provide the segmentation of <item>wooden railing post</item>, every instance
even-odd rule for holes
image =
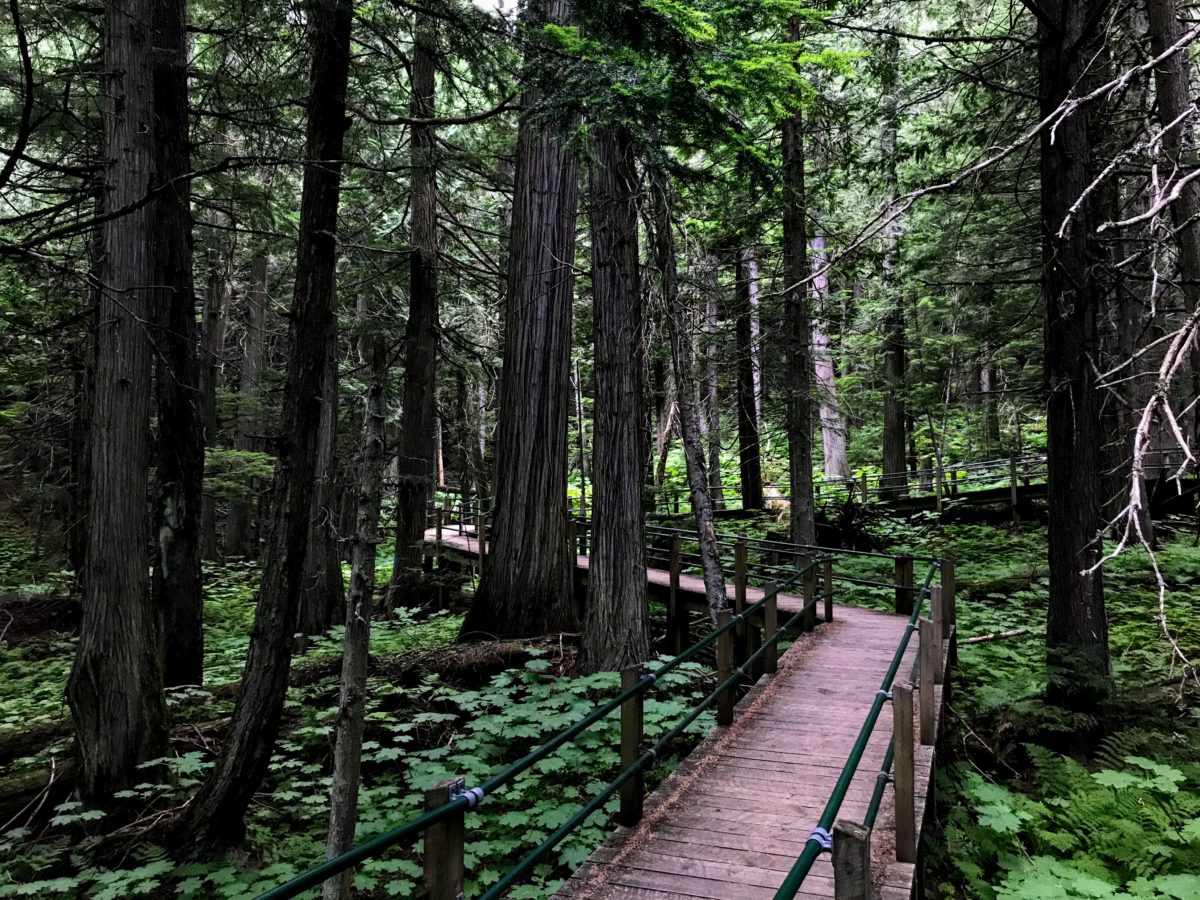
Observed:
[[[673,514],[678,515],[680,511],[680,498],[679,493],[677,490],[673,492]]]
[[[947,667],[954,667],[957,662],[957,629],[955,571],[955,562],[953,558],[942,558],[940,562],[940,573],[942,605],[943,638],[947,643]]]
[[[806,609],[803,621],[803,629],[808,632],[815,630],[816,618],[815,596],[816,586],[816,568],[811,566],[813,559],[807,556],[802,559],[801,564],[808,568],[802,577],[802,601]]]
[[[635,763],[639,755],[643,739],[644,721],[643,710],[644,706],[643,691],[638,691],[623,702],[621,709],[620,762],[622,771]],[[636,825],[641,819],[643,812],[644,786],[643,770],[639,771],[621,786],[619,793],[620,800],[619,823],[626,826]],[[623,693],[638,684],[642,676],[642,668],[640,664],[624,667],[621,673],[621,688]]]
[[[732,629],[726,629],[717,638],[717,678],[719,684],[723,684],[732,676],[733,662],[733,638]],[[733,714],[734,686],[730,685],[718,696],[717,713],[717,726],[728,726],[732,724]],[[727,609],[718,614],[717,627],[724,628],[731,620],[731,614]]]
[[[834,877],[834,900],[873,900],[874,887],[872,874],[870,845],[871,831],[863,826],[844,820],[839,820],[835,825],[832,837],[832,862]]]
[[[424,879],[429,900],[458,900],[462,895],[464,883],[464,812],[460,810],[427,829],[424,838]],[[464,779],[459,778],[442,782],[426,791],[425,800],[425,810],[430,811],[444,805],[461,792],[465,784]]]
[[[941,585],[931,585],[930,590],[931,612],[931,618],[933,625],[933,634],[938,647],[937,656],[937,664],[934,671],[934,684],[942,684],[944,679],[944,672],[942,661],[947,631],[945,624],[943,592]]]
[[[895,557],[895,609],[898,614],[911,615],[914,608],[914,592],[913,588],[914,570],[912,557],[902,555]]]
[[[953,558],[946,557],[940,560],[940,578],[941,584],[945,627],[947,635],[956,625],[956,607],[955,562]]]
[[[459,504],[458,529],[458,533],[461,537],[464,533],[466,514],[466,504],[465,499],[460,499]]]
[[[832,557],[827,557],[823,563],[823,581],[824,619],[827,624],[833,621],[833,561]]]
[[[681,558],[681,538],[674,534],[671,539],[669,563],[669,577],[668,618],[673,622],[673,628],[669,628],[670,636],[670,645],[672,653],[678,655],[689,645],[689,620],[688,611],[680,590]]]
[[[896,850],[898,862],[916,863],[915,769],[913,734],[913,684],[906,683],[893,686],[893,726]]]
[[[579,545],[581,539],[579,533],[579,526],[576,520],[568,514],[566,527],[572,567],[576,564],[579,553]]]
[[[739,615],[745,612],[747,601],[748,574],[747,545],[744,538],[740,538],[735,542],[734,565],[734,585],[735,589],[734,606],[734,612]],[[747,658],[749,641],[747,624],[743,621],[736,625],[734,629],[736,642],[735,649],[735,656],[739,664]]]
[[[869,499],[868,482],[868,476],[865,471],[861,473],[861,486],[862,502],[865,506]]]
[[[936,640],[934,633],[934,624],[930,618],[921,618],[919,624],[919,695],[920,740],[922,745],[931,745],[935,743],[934,687],[936,670],[940,664],[940,642]]]
[[[776,582],[768,582],[765,587],[766,599],[764,606],[764,614],[763,639],[767,644],[767,648],[764,652],[762,667],[765,674],[776,674],[778,665],[778,641],[773,639],[778,630],[778,609],[777,586]]]

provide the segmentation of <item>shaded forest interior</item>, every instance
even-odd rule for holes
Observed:
[[[1200,897],[1200,490],[1200,170],[1196,153],[1198,9],[1180,0],[788,0],[474,0],[293,0],[256,6],[222,0],[10,1],[0,21],[0,866],[0,896],[254,896],[423,813],[446,778],[482,784],[630,686],[640,668],[672,658],[781,582],[810,600],[841,578],[836,602],[899,614],[915,557],[940,560],[958,582],[958,667],[932,829],[923,842],[924,897]],[[461,888],[467,896],[549,897],[625,816],[616,796],[576,823],[575,816],[629,761],[614,718],[515,775],[468,820]],[[723,720],[720,706],[671,731],[728,673],[714,637],[644,698],[645,742],[678,738],[636,781],[658,785]],[[416,836],[325,880],[323,898],[441,895],[422,879],[431,854]],[[662,586],[682,571],[694,589],[689,607]],[[527,867],[520,860],[567,823],[573,827]],[[757,647],[738,623],[737,666]]]

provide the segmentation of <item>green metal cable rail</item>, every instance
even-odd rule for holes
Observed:
[[[818,556],[768,592],[759,600],[711,631],[703,638],[594,709],[588,714],[477,787],[465,789],[447,803],[366,842],[261,895],[257,900],[284,900],[292,898],[363,861],[369,859],[462,811],[473,809],[485,798],[619,708],[627,701],[704,650],[738,625],[765,608],[766,604],[818,566],[823,560]],[[771,635],[765,635],[761,646],[651,748],[642,752],[634,762],[619,772],[615,778],[507,873],[480,900],[494,900],[526,874],[538,861],[595,812],[631,778],[654,762],[660,753],[747,674],[753,665],[791,629],[795,628],[816,607],[815,595]]]
[[[816,860],[823,851],[830,849],[831,830],[855,774],[884,704],[891,697],[890,693],[912,635],[916,630],[925,598],[929,593],[932,580],[941,567],[941,561],[935,561],[931,566],[914,604],[914,608],[899,645],[839,777],[818,821],[803,850],[775,895],[774,900],[793,900]],[[871,804],[878,808],[873,796]]]

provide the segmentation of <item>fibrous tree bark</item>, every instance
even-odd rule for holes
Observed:
[[[905,381],[907,368],[906,327],[900,273],[900,239],[898,222],[890,213],[883,231],[882,285],[885,310],[883,326],[884,374],[884,398],[881,496],[896,497],[907,493],[908,485],[905,448],[906,426]],[[884,175],[884,188],[889,206],[895,202],[899,192],[897,170],[897,146],[900,122],[900,47],[898,33],[901,25],[901,4],[889,4],[887,22],[893,33],[883,37],[881,84],[883,121],[881,152]]]
[[[222,383],[228,315],[233,293],[233,285],[227,270],[228,263],[216,243],[220,234],[216,227],[220,222],[220,215],[213,209],[207,218],[213,243],[207,254],[207,273],[204,302],[200,362],[200,410],[206,447],[211,448],[215,446],[220,423],[218,411],[217,392]],[[215,559],[219,552],[217,533],[217,514],[215,498],[207,492],[202,499],[201,550],[205,559]]]
[[[735,282],[736,308],[735,323],[736,385],[740,483],[743,509],[760,510],[764,505],[755,368],[755,344],[752,326],[752,284],[750,266],[753,259],[751,249],[738,255]]]
[[[357,488],[356,530],[351,553],[351,583],[345,618],[345,631],[332,777],[330,821],[326,844],[326,857],[332,859],[352,847],[357,819],[372,613],[385,446],[387,347],[382,335],[366,321],[362,321],[362,363],[370,373],[361,441],[361,465]],[[347,871],[324,882],[323,900],[339,900],[350,895],[351,871]]]
[[[234,445],[241,450],[261,450],[259,435],[263,427],[259,411],[262,381],[265,365],[265,345],[268,297],[268,258],[264,252],[254,254],[249,267],[249,287],[246,294],[246,312],[240,375],[238,419]],[[230,501],[227,516],[225,534],[225,550],[228,555],[252,557],[257,555],[257,532],[255,520],[256,503],[250,498],[238,498]]]
[[[705,440],[708,456],[707,468],[709,481],[709,494],[715,508],[723,508],[724,496],[721,466],[722,438],[721,433],[719,379],[720,363],[720,348],[718,342],[718,333],[720,321],[720,310],[718,302],[719,286],[719,270],[717,260],[710,255],[699,259],[699,266],[705,291],[704,324],[703,328],[705,365],[703,387],[703,405],[704,415],[700,422],[702,436]],[[690,381],[686,389],[692,390]]]
[[[241,840],[245,810],[266,773],[279,728],[292,652],[292,631],[298,615],[319,444],[322,386],[336,324],[334,315],[337,219],[346,118],[346,93],[353,3],[349,0],[312,0],[308,6],[308,31],[312,45],[311,82],[295,284],[289,331],[289,353],[277,447],[277,464],[268,538],[263,559],[263,573],[242,686],[220,756],[192,805],[187,830],[189,844],[197,850]]]
[[[533,86],[526,91],[518,141],[505,316],[505,334],[498,431],[495,449],[495,508],[488,564],[471,609],[463,623],[461,635],[528,636],[574,629],[575,621],[565,507],[567,480],[566,436],[570,404],[570,354],[575,222],[578,199],[578,162],[560,135],[549,132],[530,114],[539,107],[540,91]],[[572,11],[571,0],[544,0],[526,6],[525,23],[531,35],[542,23],[569,24]]]
[[[708,492],[708,481],[700,424],[700,411],[695,392],[689,386],[695,383],[692,333],[685,323],[691,318],[680,302],[670,191],[665,174],[652,173],[651,180],[653,230],[650,241],[655,264],[660,273],[662,302],[669,332],[673,368],[677,392],[680,428],[683,440],[691,503],[695,519],[707,604],[714,623],[720,612],[729,607],[714,523],[713,504]]]
[[[336,336],[331,333],[321,389],[321,414],[319,427],[317,460],[301,599],[300,611],[296,631],[304,635],[321,635],[337,621],[344,604],[344,587],[341,569],[338,532],[337,487],[338,470],[336,456],[338,412],[338,370]]]
[[[438,313],[437,136],[431,125],[416,125],[411,131],[411,234],[409,314],[404,338],[405,356],[402,422],[398,438],[397,533],[391,588],[394,595],[399,590],[404,574],[419,567],[422,541],[426,525],[426,505],[433,495],[435,474],[436,371],[438,348]],[[437,34],[434,17],[419,15],[414,32],[410,112],[414,119],[429,120],[435,116],[435,71],[437,63]],[[401,599],[396,595],[389,601],[395,604]]]
[[[643,425],[644,405],[643,315],[639,267],[637,177],[631,137],[623,126],[594,126],[591,142],[590,214],[591,222],[595,383],[593,453],[593,521],[587,608],[583,628],[581,666],[588,672],[615,670],[646,660],[651,655],[646,597],[645,514],[642,501],[643,477],[648,451]]]
[[[66,693],[76,732],[78,791],[88,801],[107,801],[116,793],[146,779],[138,764],[163,755],[166,745],[166,714],[163,688],[161,618],[153,602],[148,571],[147,483],[149,470],[152,337],[145,323],[154,321],[153,299],[152,210],[143,202],[150,192],[155,164],[153,29],[156,5],[148,0],[116,0],[105,7],[104,210],[133,209],[104,223],[92,407],[91,466],[80,636]]]
[[[794,544],[815,545],[816,536],[812,470],[813,372],[808,280],[810,275],[806,215],[804,124],[802,112],[797,108],[783,123],[783,236],[784,310],[783,337],[785,341],[787,414],[791,516],[791,534]],[[790,39],[799,46],[800,39],[799,22],[794,16],[790,23]]]
[[[154,34],[155,52],[154,69],[155,177],[159,190],[152,207],[152,245],[157,323],[157,455],[156,554],[152,579],[153,602],[162,613],[165,644],[164,679],[167,687],[203,682],[203,604],[200,547],[200,525],[204,463],[204,433],[200,417],[198,337],[192,267],[192,231],[187,69],[186,3],[181,0],[162,0],[155,4]]]
[[[1041,137],[1041,217],[1043,264],[1042,287],[1046,306],[1044,358],[1047,396],[1049,544],[1050,593],[1047,626],[1048,695],[1061,705],[1080,710],[1092,710],[1109,695],[1111,672],[1102,570],[1092,568],[1099,560],[1102,536],[1099,399],[1093,362],[1098,348],[1097,314],[1103,298],[1094,271],[1089,238],[1094,228],[1093,201],[1080,202],[1089,186],[1092,157],[1089,110],[1083,106]],[[1038,63],[1041,116],[1048,116],[1085,83],[1098,37],[1095,28],[1104,20],[1096,3],[1085,0],[1045,0],[1038,35]]]
[[[813,317],[812,337],[816,386],[819,392],[819,415],[822,432],[824,474],[826,479],[835,480],[847,479],[851,475],[847,457],[847,438],[845,422],[838,404],[835,362],[829,335],[831,324],[828,312],[830,308],[828,276],[823,270],[826,260],[824,235],[816,234],[810,240],[811,257],[814,268],[812,287],[812,300],[819,314]]]

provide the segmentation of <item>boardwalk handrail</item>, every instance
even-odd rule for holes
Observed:
[[[446,803],[305,872],[295,878],[259,896],[258,900],[285,900],[317,886],[362,861],[377,856],[398,843],[475,806],[484,799],[639,694],[646,692],[655,682],[758,613],[772,600],[823,562],[822,557],[815,557],[765,593],[760,600],[722,621],[704,637],[635,682],[479,786],[461,790]],[[752,666],[815,608],[817,598],[815,594],[770,636],[764,634],[761,646],[740,665],[652,747],[640,753],[633,763],[622,768],[615,778],[482,895],[481,900],[496,899],[619,790],[630,779],[652,764],[658,755],[751,670]]]
[[[894,656],[835,785],[812,834],[775,895],[774,900],[793,900],[815,861],[829,846],[828,837],[859,765],[884,704],[891,696],[891,691],[912,635],[917,629],[925,596],[929,594],[933,577],[941,568],[941,561],[937,560],[931,565],[922,587],[913,604],[914,608]]]

